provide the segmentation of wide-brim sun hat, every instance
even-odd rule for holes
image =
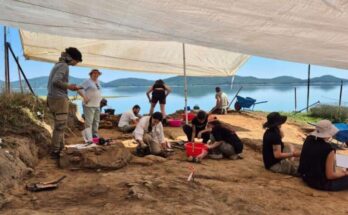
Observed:
[[[285,123],[287,119],[287,116],[283,116],[281,115],[277,112],[273,112],[267,115],[267,119],[266,123],[263,124],[263,127],[266,128],[271,128],[276,127]]]
[[[326,120],[321,120],[315,125],[316,129],[315,131],[310,134],[312,135],[321,138],[330,138],[336,135],[339,130],[330,122],[332,121]]]

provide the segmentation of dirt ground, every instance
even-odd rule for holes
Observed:
[[[56,163],[48,158],[42,159],[34,171],[34,176],[10,191],[11,199],[0,214],[149,214],[297,214],[348,214],[348,191],[338,192],[337,193],[317,191],[305,186],[299,178],[267,172],[263,167],[260,149],[263,132],[262,125],[265,119],[262,115],[247,113],[240,114],[234,113],[219,118],[233,125],[245,146],[242,160],[205,160],[200,164],[194,164],[186,161],[185,152],[177,149],[174,155],[166,159],[155,158],[140,158],[134,157],[128,166],[119,170],[111,171],[96,170],[92,171],[75,171],[56,168]],[[66,174],[67,177],[57,190],[37,193],[31,193],[24,190],[25,183],[51,180]],[[289,122],[285,126],[285,143],[302,144],[306,128]],[[166,136],[173,138],[183,138],[183,134],[179,128],[166,128]],[[106,137],[118,138],[123,135],[114,130],[101,130],[101,134]],[[194,167],[196,175],[194,182],[187,182],[190,167]],[[125,146],[131,148],[135,146],[127,136],[123,136]],[[82,138],[73,136],[68,139],[68,143],[79,143]]]

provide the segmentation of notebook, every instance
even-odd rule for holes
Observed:
[[[348,155],[336,154],[336,165],[340,167],[347,168],[348,168]]]

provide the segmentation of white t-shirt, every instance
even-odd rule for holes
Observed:
[[[130,125],[130,122],[133,120],[137,119],[139,117],[135,116],[135,115],[132,110],[131,111],[125,112],[122,114],[118,124],[118,127],[123,127],[127,125]]]
[[[150,122],[150,116],[145,116],[141,118],[135,129],[133,133],[135,139],[138,140],[143,140],[143,137],[144,133],[148,133],[148,127]],[[149,133],[155,142],[162,143],[165,141],[163,127],[163,126],[161,122],[156,125],[157,126],[152,127],[152,131]]]
[[[221,100],[221,105],[220,109],[221,107],[223,108],[228,107],[229,103],[228,100],[228,96],[223,92],[218,92],[220,93],[216,93],[215,98],[217,99],[219,96]]]
[[[101,86],[99,82],[99,81],[94,82],[92,79],[87,79],[81,86],[85,89],[80,90],[89,100],[90,101],[86,104],[85,105],[83,101],[83,105],[87,106],[88,107],[100,107],[100,103],[102,99],[101,92]]]

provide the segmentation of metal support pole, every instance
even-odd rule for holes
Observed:
[[[295,104],[295,113],[297,110],[297,90],[295,86],[294,90],[294,94]]]
[[[7,43],[8,49],[8,51],[9,49],[11,53],[18,67],[18,68],[21,72],[25,81],[26,81],[27,85],[29,88],[32,94],[35,96],[35,94],[30,84],[30,83],[27,78],[21,67],[21,66],[14,53],[9,43]]]
[[[21,93],[25,92],[23,90],[23,88],[22,83],[20,70],[18,66],[17,65],[18,71],[19,82]],[[19,63],[19,58],[17,55],[17,58],[16,58]]]
[[[308,75],[307,90],[307,104],[306,108],[307,107],[306,111],[308,112],[309,110],[309,103],[310,89],[310,75],[311,67],[309,63],[308,68]]]
[[[4,59],[5,71],[4,69],[5,75],[5,92],[10,93],[10,85],[9,68],[9,63],[8,48],[7,37],[6,30],[7,30],[5,25],[4,28]]]
[[[186,65],[185,48],[185,43],[183,43],[183,63],[184,79],[184,88],[185,104],[185,121],[186,125],[188,124],[188,120],[187,105],[187,82],[186,69]]]

